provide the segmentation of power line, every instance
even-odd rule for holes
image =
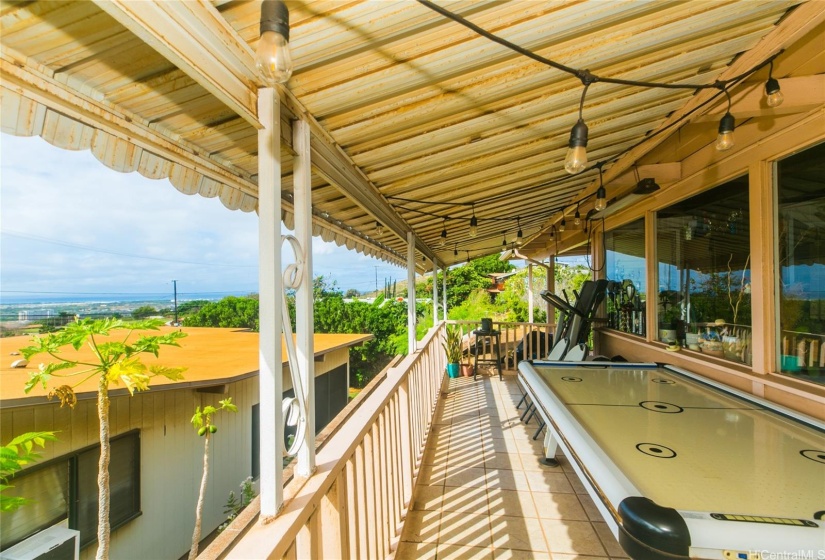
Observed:
[[[121,252],[78,244],[71,243],[59,240],[4,229],[0,229],[0,234],[8,236],[37,241],[39,242],[79,249],[92,252],[108,254],[125,257],[134,258],[179,264],[186,264],[213,267],[246,268],[257,268],[257,265],[249,265],[222,263],[210,263],[148,256]]]

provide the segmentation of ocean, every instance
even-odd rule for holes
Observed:
[[[63,314],[86,316],[98,316],[129,313],[133,310],[145,306],[153,307],[159,310],[174,307],[174,294],[146,293],[17,293],[3,292],[0,296],[0,321],[34,320],[56,316]],[[218,292],[192,293],[178,292],[177,297],[178,305],[188,301],[199,300],[217,301],[227,296],[247,296],[250,292]]]

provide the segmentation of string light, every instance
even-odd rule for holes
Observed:
[[[383,224],[378,221],[376,221],[376,234],[380,236],[384,234],[385,230]]]
[[[590,84],[594,79],[592,75],[585,71],[581,77],[584,87],[580,101],[579,110],[579,116],[578,120],[571,130],[567,153],[565,159],[564,166],[566,171],[570,174],[577,174],[584,170],[587,164],[587,153],[586,148],[588,141],[588,128],[583,119],[582,113],[586,94]]]
[[[456,257],[458,256],[457,245],[456,243],[454,246],[454,256]]]
[[[518,229],[516,241],[516,245],[520,246],[523,242],[523,233],[520,224],[520,217],[517,217]]]
[[[506,237],[506,232],[502,232],[503,237],[502,246],[506,249],[507,244]]]
[[[727,111],[721,119],[719,124],[717,141],[715,146],[717,151],[725,151],[731,149],[734,145],[734,138],[735,120],[730,112],[731,106],[731,98],[729,93],[725,87],[724,92],[727,95],[728,107]]]
[[[588,165],[586,148],[589,140],[589,130],[583,118],[583,108],[589,86],[593,83],[600,82],[634,87],[651,88],[705,90],[715,88],[726,96],[728,101],[727,111],[719,122],[719,135],[715,145],[717,150],[723,151],[734,147],[735,119],[731,113],[732,102],[729,89],[770,63],[769,77],[765,85],[768,106],[775,107],[782,103],[783,98],[778,81],[772,77],[773,61],[781,52],[774,54],[738,75],[710,83],[672,83],[636,81],[607,76],[598,76],[586,70],[569,67],[541,56],[491,33],[429,0],[418,0],[419,3],[468,28],[486,38],[533,60],[577,77],[583,85],[577,120],[571,130],[564,166],[567,173],[576,174],[586,170]],[[602,170],[599,166],[599,187],[596,192],[594,209],[599,212],[607,207],[606,190],[604,186]],[[658,189],[653,179],[639,179],[636,169],[638,194],[647,194]],[[582,226],[579,206],[577,202],[573,224],[588,231],[588,223]],[[555,236],[555,228],[561,233],[567,228],[563,208],[558,208],[562,211],[561,222],[551,230],[551,235]],[[474,211],[470,220],[470,237],[477,236],[477,221]],[[657,134],[679,125],[678,121],[653,133]],[[684,118],[712,101],[708,99],[698,107],[691,110]],[[540,184],[531,189],[545,188],[554,181]],[[485,214],[485,219],[500,220],[505,218],[495,218]],[[518,235],[515,242],[523,242],[523,237]],[[499,197],[492,197],[484,202],[491,202]],[[519,234],[523,233],[519,222]]]
[[[555,226],[552,226],[549,232],[549,236],[550,240],[553,240],[555,237]]]
[[[596,197],[596,201],[594,206],[596,211],[600,211],[604,210],[607,206],[606,195],[606,191],[603,184],[602,166],[602,162],[599,162],[597,166],[599,173],[599,179],[600,185],[597,191]]]
[[[782,104],[784,97],[781,91],[778,80],[772,77],[773,62],[771,60],[769,70],[769,77],[765,85],[765,89],[767,98],[767,105],[772,108],[777,107]]]
[[[267,83],[271,86],[277,83],[283,84],[287,82],[291,76],[293,70],[293,66],[289,44],[289,11],[283,0],[263,0],[261,6],[260,29],[260,38],[257,46],[255,58],[257,68]]]

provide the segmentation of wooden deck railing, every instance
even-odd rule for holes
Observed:
[[[397,543],[407,511],[444,378],[445,358],[441,345],[444,337],[444,324],[430,330],[418,351],[409,355],[387,373],[387,378],[364,400],[359,408],[338,432],[330,438],[316,456],[317,471],[307,479],[294,479],[285,489],[286,502],[283,509],[271,523],[252,526],[223,557],[228,558],[383,558],[390,555]]]
[[[545,353],[549,352],[552,347],[552,333],[555,326],[545,323],[511,322],[501,322],[493,321],[493,329],[500,331],[501,356],[503,361],[502,368],[509,370],[516,370],[519,360],[516,351],[519,344],[524,340],[524,345],[521,359],[529,358],[538,353],[538,349],[543,346]],[[459,321],[449,320],[448,324],[459,325],[464,335],[464,348],[465,355],[469,355],[471,360],[474,343],[472,332],[480,327],[480,323],[476,321]],[[496,352],[491,346],[489,339],[483,339],[478,350],[480,359],[492,359]],[[525,336],[532,331],[537,331],[537,337]],[[539,341],[540,336],[544,338],[543,345]]]
[[[794,331],[782,331],[782,343],[781,350],[783,357],[783,369],[812,368],[825,368],[825,335],[819,334],[792,332]]]

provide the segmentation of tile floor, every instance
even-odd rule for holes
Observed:
[[[449,379],[449,392],[439,403],[432,432],[428,441],[413,500],[395,557],[401,559],[495,558],[573,560],[620,558],[626,557],[567,461],[560,455],[560,466],[553,468],[540,464],[542,435],[535,442],[531,439],[537,426],[535,419],[528,425],[521,424],[516,406],[521,397],[515,375],[505,375],[502,382],[497,376],[482,374],[474,382],[472,378]]]

